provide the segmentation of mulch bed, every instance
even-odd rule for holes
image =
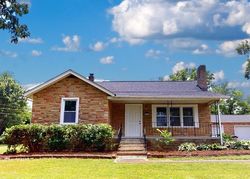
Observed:
[[[116,157],[116,152],[54,152],[51,153],[30,153],[14,154],[10,155],[4,154],[0,155],[0,160],[7,159],[20,159],[31,158],[35,159],[44,158],[82,158],[101,159],[115,159]]]
[[[148,151],[148,158],[160,158],[177,157],[181,157],[198,156],[219,156],[236,155],[250,155],[250,150],[222,150],[218,151],[194,151],[190,152],[174,151],[161,152],[157,151]]]

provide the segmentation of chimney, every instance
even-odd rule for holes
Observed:
[[[92,73],[90,73],[88,78],[89,78],[90,81],[94,82],[94,74]]]
[[[197,86],[203,91],[207,91],[207,79],[206,66],[204,65],[200,65],[197,70]]]

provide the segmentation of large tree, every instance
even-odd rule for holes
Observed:
[[[222,114],[230,114],[228,115],[237,114],[249,114],[250,112],[250,105],[247,100],[244,100],[243,97],[243,93],[239,90],[235,89],[231,89],[229,88],[227,83],[221,83],[223,84],[215,85],[212,87],[212,91],[218,93],[229,96],[229,99],[222,100],[220,103],[220,109]],[[217,114],[217,107],[216,105],[212,105],[211,108],[211,113],[213,114]]]
[[[246,56],[246,60],[245,73],[245,77],[246,79],[250,79],[250,41],[246,40],[244,41],[242,41],[238,46],[236,49],[236,50],[239,55],[243,55]]]
[[[28,13],[29,11],[28,6],[29,5],[21,2],[17,2],[17,0],[0,0],[0,29],[7,30],[10,32],[11,36],[11,42],[16,43],[18,42],[18,38],[25,38],[29,36],[30,35],[27,25],[23,24],[20,23],[19,20],[20,17]]]
[[[13,78],[10,74],[5,72],[6,73],[0,74],[0,135],[4,130],[6,128],[17,124],[26,123],[27,123],[27,121],[30,117],[30,113],[27,106],[27,102],[23,95],[24,94],[24,90]]]
[[[197,69],[195,68],[186,68],[184,69],[179,71],[173,74],[169,75],[169,80],[174,81],[184,81],[197,80]],[[208,86],[210,87],[212,84],[212,80],[214,79],[214,75],[208,71],[207,72],[207,78]],[[161,80],[163,80],[163,78],[158,78]]]

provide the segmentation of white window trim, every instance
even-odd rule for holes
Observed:
[[[73,98],[62,98],[61,101],[61,105],[60,120],[60,124],[77,124],[79,120],[79,98],[75,97]],[[65,105],[65,101],[69,101],[68,100],[76,101],[76,112],[75,123],[64,123],[64,113]]]
[[[183,105],[163,105],[165,104],[161,105],[156,104],[158,105],[152,105],[152,127],[155,128],[170,128],[168,127],[175,128],[192,128],[194,127],[199,128],[199,123],[198,110],[198,106],[197,104]],[[156,123],[157,123],[156,118],[156,111],[157,107],[166,107],[167,109],[167,118],[170,119],[170,107],[179,107],[180,109],[181,126],[170,126],[170,122],[168,119],[168,126],[157,126]],[[192,107],[193,109],[194,114],[194,118],[195,126],[183,126],[183,107]]]

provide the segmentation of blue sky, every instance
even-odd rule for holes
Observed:
[[[246,92],[250,91],[250,81],[244,79],[242,71],[244,67],[245,57],[236,55],[234,49],[241,40],[250,38],[250,2],[246,0],[241,1],[205,0],[198,1],[146,0],[84,0],[77,0],[71,1],[61,0],[60,2],[47,0],[39,1],[27,1],[30,5],[30,13],[22,18],[21,22],[26,23],[29,27],[31,34],[29,39],[22,40],[16,45],[10,43],[10,35],[5,31],[0,31],[0,72],[10,71],[21,84],[25,85],[41,83],[68,69],[72,69],[85,76],[91,73],[95,73],[96,78],[110,80],[157,80],[161,75],[167,79],[168,75],[185,67],[193,67],[202,64],[207,65],[207,69],[215,74],[217,82],[228,81],[231,87],[240,88]]]

